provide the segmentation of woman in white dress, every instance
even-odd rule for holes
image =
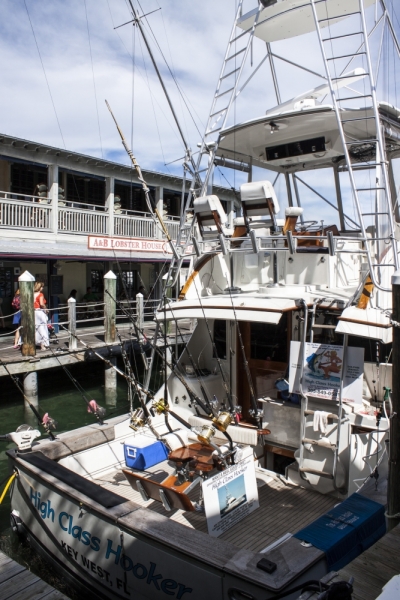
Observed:
[[[35,342],[37,346],[40,346],[41,350],[45,350],[49,348],[49,334],[47,325],[48,321],[45,297],[42,292],[44,286],[43,282],[36,282],[34,286],[34,297],[35,319]]]

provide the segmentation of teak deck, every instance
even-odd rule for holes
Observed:
[[[284,535],[289,532],[293,534],[333,507],[338,502],[336,498],[286,484],[277,477],[271,477],[264,474],[257,474],[260,507],[232,528],[221,535],[220,539],[228,541],[238,548],[244,548],[255,552],[259,552]],[[205,514],[194,511],[173,510],[168,513],[160,502],[152,500],[145,502],[137,490],[131,487],[120,469],[116,469],[96,479],[96,483],[149,509],[165,516],[188,527],[207,533],[207,525]],[[143,476],[152,476],[153,480],[160,482],[173,472],[173,468],[166,461],[154,467],[147,472],[139,472]],[[192,501],[198,500],[200,486],[196,486],[188,495]]]
[[[3,600],[26,600],[31,597],[37,600],[68,600],[68,597],[53,588],[31,572],[1,552],[0,553],[0,598]]]

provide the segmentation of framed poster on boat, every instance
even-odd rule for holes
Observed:
[[[303,374],[302,389],[304,393],[320,398],[331,400],[339,399],[341,381],[343,377],[343,402],[358,403],[362,401],[363,370],[364,358],[364,348],[347,347],[345,362],[343,355],[343,346],[312,343],[306,343],[303,361]],[[301,359],[301,343],[292,340],[290,350],[289,392],[294,393],[300,393]],[[343,374],[343,364],[345,365]]]
[[[214,476],[202,482],[203,497],[209,536],[218,537],[259,507],[258,493],[253,454]]]

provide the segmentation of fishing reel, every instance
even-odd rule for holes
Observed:
[[[160,398],[161,399],[155,400],[152,404],[152,409],[158,414],[162,414],[167,412],[170,410],[169,406],[165,403],[164,399]]]
[[[54,419],[47,413],[46,412],[43,416],[42,421],[42,425],[46,431],[47,432],[56,430],[58,423],[55,419]]]
[[[146,425],[146,421],[143,409],[142,408],[138,408],[132,413],[131,417],[129,427],[135,431],[137,431],[142,428]]]
[[[257,420],[261,419],[263,416],[263,410],[259,408],[255,409],[249,409],[249,412],[250,416]]]
[[[37,438],[41,436],[40,431],[34,429],[29,425],[24,424],[18,427],[16,431],[0,436],[0,440],[12,441],[18,446],[18,451],[23,452],[30,451],[32,447],[32,442]]]
[[[217,430],[221,432],[226,432],[228,428],[231,423],[232,418],[229,412],[222,412],[217,416],[212,419],[212,424],[203,426],[197,436],[198,440],[203,444],[210,445],[212,439],[215,435]]]

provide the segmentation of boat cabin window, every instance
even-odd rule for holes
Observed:
[[[288,358],[287,319],[287,313],[284,313],[281,318],[278,324],[263,323],[255,322],[250,324],[251,348],[251,359],[268,360],[282,362],[287,362]]]
[[[227,355],[226,341],[227,323],[225,320],[215,320],[214,323],[214,337],[213,337],[216,350],[218,358],[222,359],[226,359]],[[213,358],[216,358],[215,353]]]

